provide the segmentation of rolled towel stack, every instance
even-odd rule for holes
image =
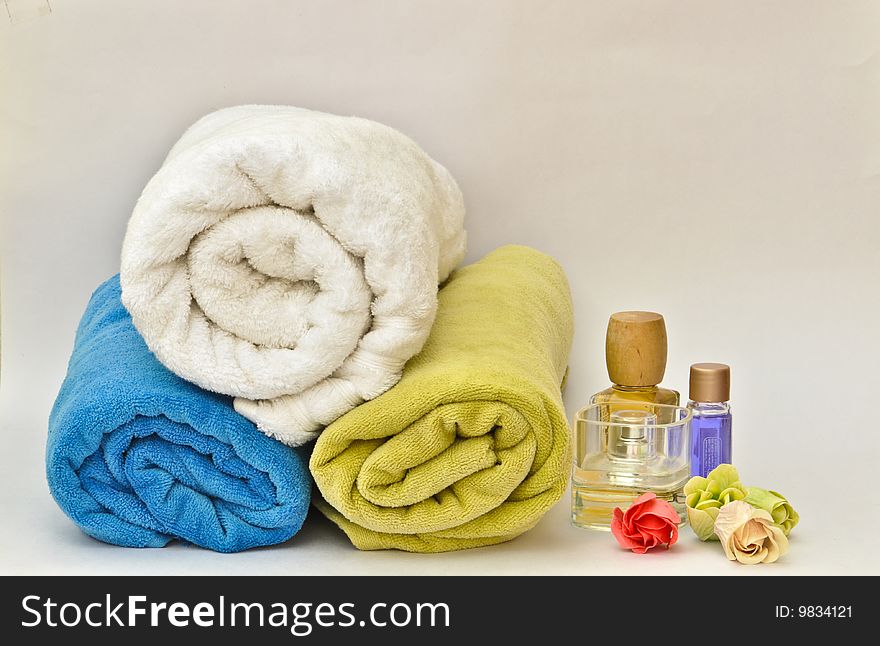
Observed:
[[[403,134],[375,122],[279,106],[242,106],[211,113],[192,126],[176,144],[137,202],[124,239],[120,274],[97,288],[82,318],[66,376],[49,420],[47,474],[51,492],[60,506],[89,536],[123,546],[160,547],[176,539],[225,553],[286,541],[298,531],[306,517],[313,477],[322,497],[314,503],[361,548],[434,552],[489,545],[511,539],[534,526],[564,492],[568,472],[569,433],[560,394],[573,332],[571,301],[565,275],[553,259],[526,247],[503,247],[473,265],[456,270],[465,253],[463,198],[452,176]]]

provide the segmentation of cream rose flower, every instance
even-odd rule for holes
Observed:
[[[721,507],[714,524],[714,530],[720,541],[729,560],[736,560],[744,564],[772,563],[788,551],[788,540],[783,531],[774,521],[770,513],[762,509],[757,509],[742,500],[729,503]]]

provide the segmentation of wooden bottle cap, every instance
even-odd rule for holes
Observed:
[[[667,336],[664,318],[659,313],[638,311],[625,311],[612,314],[609,320],[606,338],[606,362],[609,376],[612,382],[619,385],[635,387],[654,386],[661,382],[665,372],[667,357]]]

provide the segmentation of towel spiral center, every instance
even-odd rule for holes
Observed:
[[[278,206],[261,206],[236,211],[195,237],[187,256],[192,295],[204,314],[220,328],[254,344],[272,348],[321,347],[341,360],[353,351],[360,337],[369,326],[371,293],[365,282],[360,260],[350,254],[306,212]],[[332,347],[324,344],[332,336]]]

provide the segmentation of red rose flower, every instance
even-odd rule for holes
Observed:
[[[614,510],[611,525],[611,531],[622,547],[629,549],[637,553],[644,553],[660,544],[666,544],[668,548],[678,540],[678,526],[680,519],[678,514],[669,502],[657,499],[656,494],[648,492],[640,495],[624,513],[619,507]]]

